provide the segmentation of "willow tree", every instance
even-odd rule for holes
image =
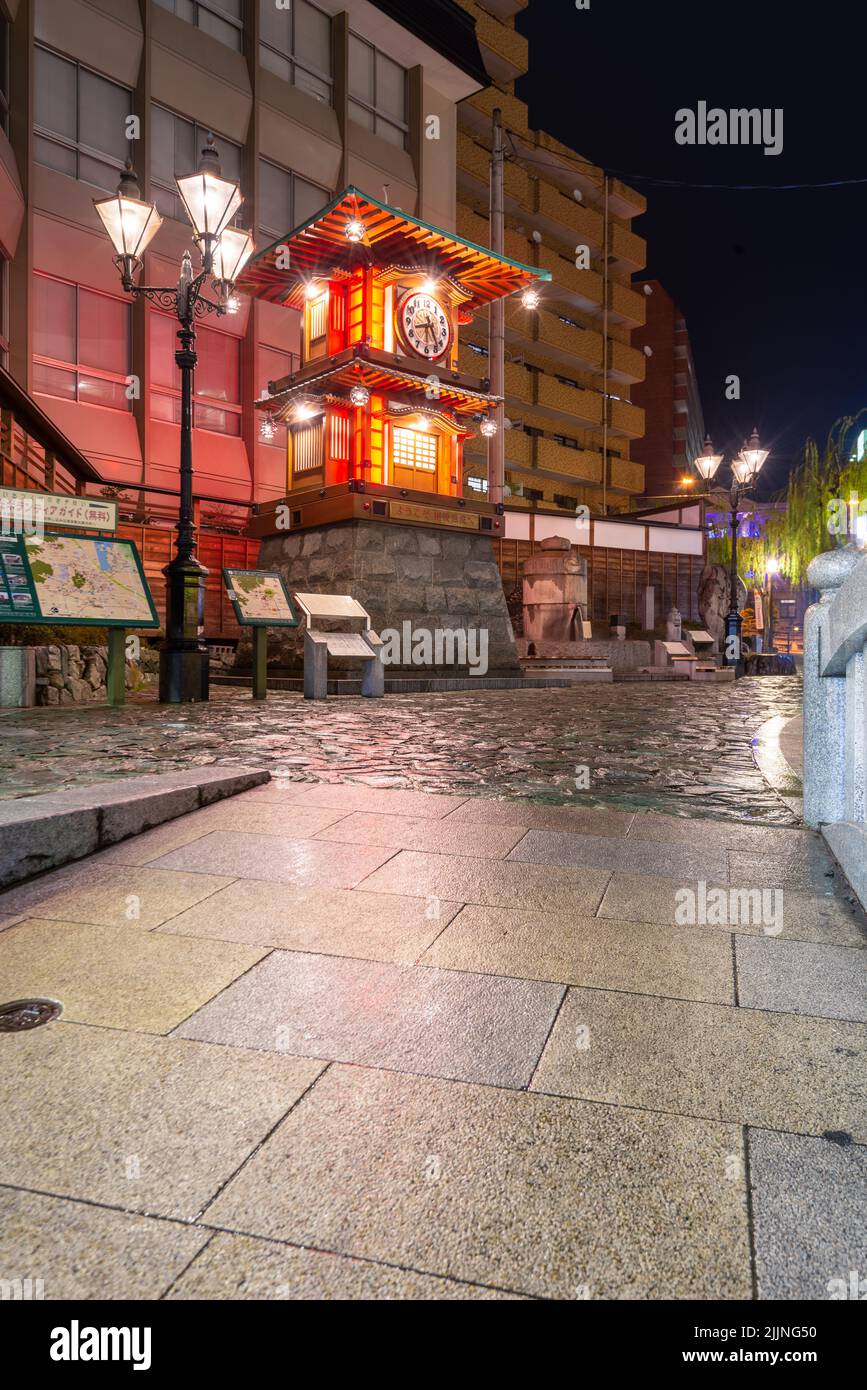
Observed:
[[[837,421],[829,433],[822,453],[813,438],[808,438],[790,474],[787,488],[772,499],[778,506],[765,515],[759,536],[738,538],[739,567],[745,572],[764,576],[770,561],[776,561],[779,571],[795,585],[805,585],[807,566],[817,554],[853,539],[851,523],[860,501],[867,498],[867,456],[857,459],[853,455],[853,435],[858,424],[867,413],[867,408]],[[731,553],[731,534],[711,538],[708,554],[713,561],[727,564]]]

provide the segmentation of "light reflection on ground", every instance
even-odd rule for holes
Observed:
[[[733,687],[691,686],[679,683],[629,683],[546,690],[470,692],[389,696],[377,701],[342,697],[314,704],[293,693],[272,694],[266,704],[254,704],[245,692],[216,686],[210,705],[180,707],[138,702],[117,712],[102,708],[6,712],[0,720],[0,779],[3,796],[18,796],[142,772],[166,772],[195,765],[260,766],[297,780],[362,780],[374,785],[532,798],[551,802],[656,809],[675,814],[757,820],[769,824],[794,824],[794,814],[766,784],[754,762],[750,742],[761,725],[776,715],[787,719],[799,713],[801,688],[798,678],[746,678]],[[582,766],[590,769],[588,789],[580,789]]]

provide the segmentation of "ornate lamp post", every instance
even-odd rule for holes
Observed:
[[[199,636],[203,620],[205,569],[196,558],[193,519],[192,410],[193,373],[197,362],[194,326],[196,319],[210,313],[222,315],[233,310],[233,286],[255,246],[249,232],[227,226],[244,199],[236,182],[222,178],[217,151],[210,135],[197,172],[176,180],[177,189],[193,228],[193,238],[201,258],[201,269],[195,277],[189,252],[184,253],[176,287],[154,287],[138,283],[143,254],[163,221],[155,205],[142,201],[133,167],[128,163],[115,196],[93,202],[113,245],[124,291],[174,312],[179,324],[176,362],[181,374],[180,460],[180,500],[176,553],[164,571],[167,582],[167,637],[160,654],[159,699],[164,702],[178,703],[208,700],[208,654]],[[216,303],[202,295],[209,276],[217,296]]]
[[[737,605],[737,558],[738,508],[743,498],[753,484],[768,456],[768,451],[760,447],[758,432],[755,428],[750,439],[745,442],[741,451],[731,462],[732,479],[730,486],[730,524],[732,539],[730,575],[730,608],[725,620],[726,637],[724,659],[724,665],[738,667],[741,663],[741,631],[742,621]],[[694,466],[701,479],[707,483],[713,479],[722,461],[723,455],[714,453],[709,434],[705,441],[704,451],[694,461]]]

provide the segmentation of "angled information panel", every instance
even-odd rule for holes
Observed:
[[[228,597],[232,603],[237,621],[242,626],[297,626],[299,621],[291,596],[280,573],[276,571],[262,571],[231,569],[223,569],[223,575]]]
[[[102,627],[158,628],[160,624],[135,544],[130,540],[69,533],[47,534],[4,538],[0,547],[0,620],[37,622]]]

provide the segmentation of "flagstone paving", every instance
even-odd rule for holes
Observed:
[[[0,1280],[43,1279],[45,1297],[479,1299],[829,1298],[832,1281],[864,1267],[867,938],[863,917],[817,836],[785,821],[672,817],[632,805],[582,806],[464,795],[458,779],[437,789],[277,781],[174,821],[0,895],[0,975],[3,999],[41,995],[63,1003],[61,1018],[32,1032],[0,1035]],[[715,885],[727,915],[707,911]]]

